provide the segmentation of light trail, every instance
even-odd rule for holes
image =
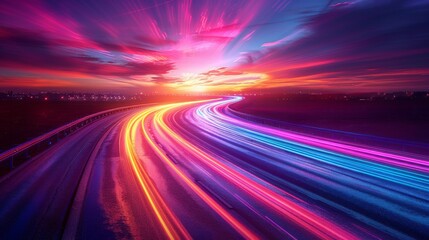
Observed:
[[[135,136],[137,132],[138,122],[141,116],[145,116],[150,113],[152,109],[157,109],[160,107],[154,107],[142,112],[142,113],[131,118],[126,127],[125,134],[125,144],[127,156],[132,166],[135,176],[138,180],[147,199],[155,215],[166,235],[170,239],[191,239],[191,238],[187,231],[165,203],[153,183],[137,155],[134,148]]]
[[[168,111],[174,110],[178,106],[172,106],[158,111],[155,116],[155,121],[160,127],[164,131],[176,141],[177,147],[181,147],[202,161],[210,167],[212,171],[215,171],[249,193],[254,197],[275,209],[315,235],[320,238],[339,239],[355,239],[351,234],[317,215],[313,214],[305,209],[294,203],[283,198],[278,194],[270,190],[262,185],[255,182],[224,164],[221,162],[205,153],[181,137],[169,128],[164,121],[165,116]]]
[[[144,159],[139,159],[135,151],[140,148],[135,141],[136,135],[141,134],[143,140],[156,155],[157,159],[152,160],[167,167],[174,175],[176,180],[185,185],[232,228],[246,239],[254,239],[271,236],[291,238],[302,236],[311,236],[324,239],[349,239],[385,237],[411,238],[425,236],[428,225],[424,220],[429,214],[429,165],[426,158],[395,152],[321,138],[257,124],[239,117],[230,111],[228,106],[241,99],[237,98],[218,99],[161,105],[147,109],[132,117],[125,131],[127,153],[135,174],[161,226],[169,238],[192,238],[192,227],[183,223],[185,219],[181,219],[163,198],[168,197],[168,192],[159,192],[156,182],[160,179],[151,178],[151,173],[145,170]],[[204,226],[211,229],[217,226]]]
[[[141,120],[144,137],[152,148],[160,158],[162,160],[171,168],[172,168],[177,175],[200,197],[214,210],[223,218],[233,226],[240,234],[247,239],[258,239],[257,235],[253,233],[237,220],[215,201],[196,184],[189,178],[178,168],[173,163],[154,141],[150,136],[148,130],[145,125],[145,121],[149,115],[159,110],[170,106],[175,107],[198,103],[202,101],[195,102],[165,105],[165,106],[151,108],[134,117],[130,122],[133,127],[133,132],[127,127],[126,135],[134,136],[126,143],[128,151],[131,153],[133,152],[132,147],[133,139],[135,138],[136,130],[136,122]],[[172,227],[167,224],[165,218],[160,214],[157,206],[150,200],[152,207],[157,214],[158,218],[167,234],[171,238],[175,237],[171,229]],[[129,154],[136,176],[140,179],[146,177],[146,174],[142,167],[138,168],[133,166],[140,164],[134,154]],[[147,190],[146,184],[142,183],[145,194]],[[174,223],[180,226],[178,222],[175,219]],[[146,194],[150,199],[152,194]],[[181,226],[182,233],[186,232]],[[156,192],[155,188],[152,192]],[[168,211],[169,214],[172,211]],[[172,214],[169,216],[172,217]]]

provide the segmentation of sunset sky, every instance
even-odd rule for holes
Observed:
[[[37,1],[3,0],[0,6],[0,89],[55,90],[69,91],[84,90],[130,92],[153,92],[282,91],[286,92],[304,90],[314,91],[351,92],[411,90],[429,90],[429,0],[359,0],[346,2],[342,1],[286,0],[219,0],[213,1],[195,0],[137,1],[133,0],[113,1]]]

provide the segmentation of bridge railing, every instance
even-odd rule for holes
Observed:
[[[22,162],[27,159],[31,158],[31,156],[41,152],[45,150],[59,140],[67,136],[81,128],[87,126],[95,121],[115,113],[141,107],[142,107],[146,104],[140,104],[138,105],[134,105],[106,110],[83,117],[60,127],[33,139],[23,143],[17,146],[5,151],[0,154],[0,176],[4,171],[5,165],[10,170],[14,168],[14,162],[18,160],[18,161]]]

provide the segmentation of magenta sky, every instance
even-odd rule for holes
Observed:
[[[429,2],[421,0],[401,0],[315,1],[272,0],[160,1],[13,1],[2,1],[0,8],[0,89],[37,89],[127,91],[176,91],[180,92],[197,91],[293,91],[300,90],[323,91],[372,91],[429,90]]]

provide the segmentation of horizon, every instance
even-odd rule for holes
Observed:
[[[102,91],[92,91],[88,90],[84,91],[50,90],[42,90],[12,89],[0,90],[0,94],[26,94],[31,95],[54,94],[75,94],[82,95],[86,94],[103,95],[116,95],[131,96],[144,95],[151,96],[149,95],[158,96],[185,96],[189,95],[194,96],[244,96],[255,95],[253,96],[263,95],[267,96],[274,95],[272,96],[279,95],[344,95],[346,96],[375,94],[378,95],[401,94],[412,96],[415,94],[429,94],[429,91],[423,90],[414,91],[412,90],[384,91],[377,91],[355,92],[340,92],[342,91],[335,92],[329,91],[325,92],[321,91],[300,91],[280,92],[258,91],[250,92],[252,91],[236,92],[174,92],[170,93],[164,92],[124,92]]]

